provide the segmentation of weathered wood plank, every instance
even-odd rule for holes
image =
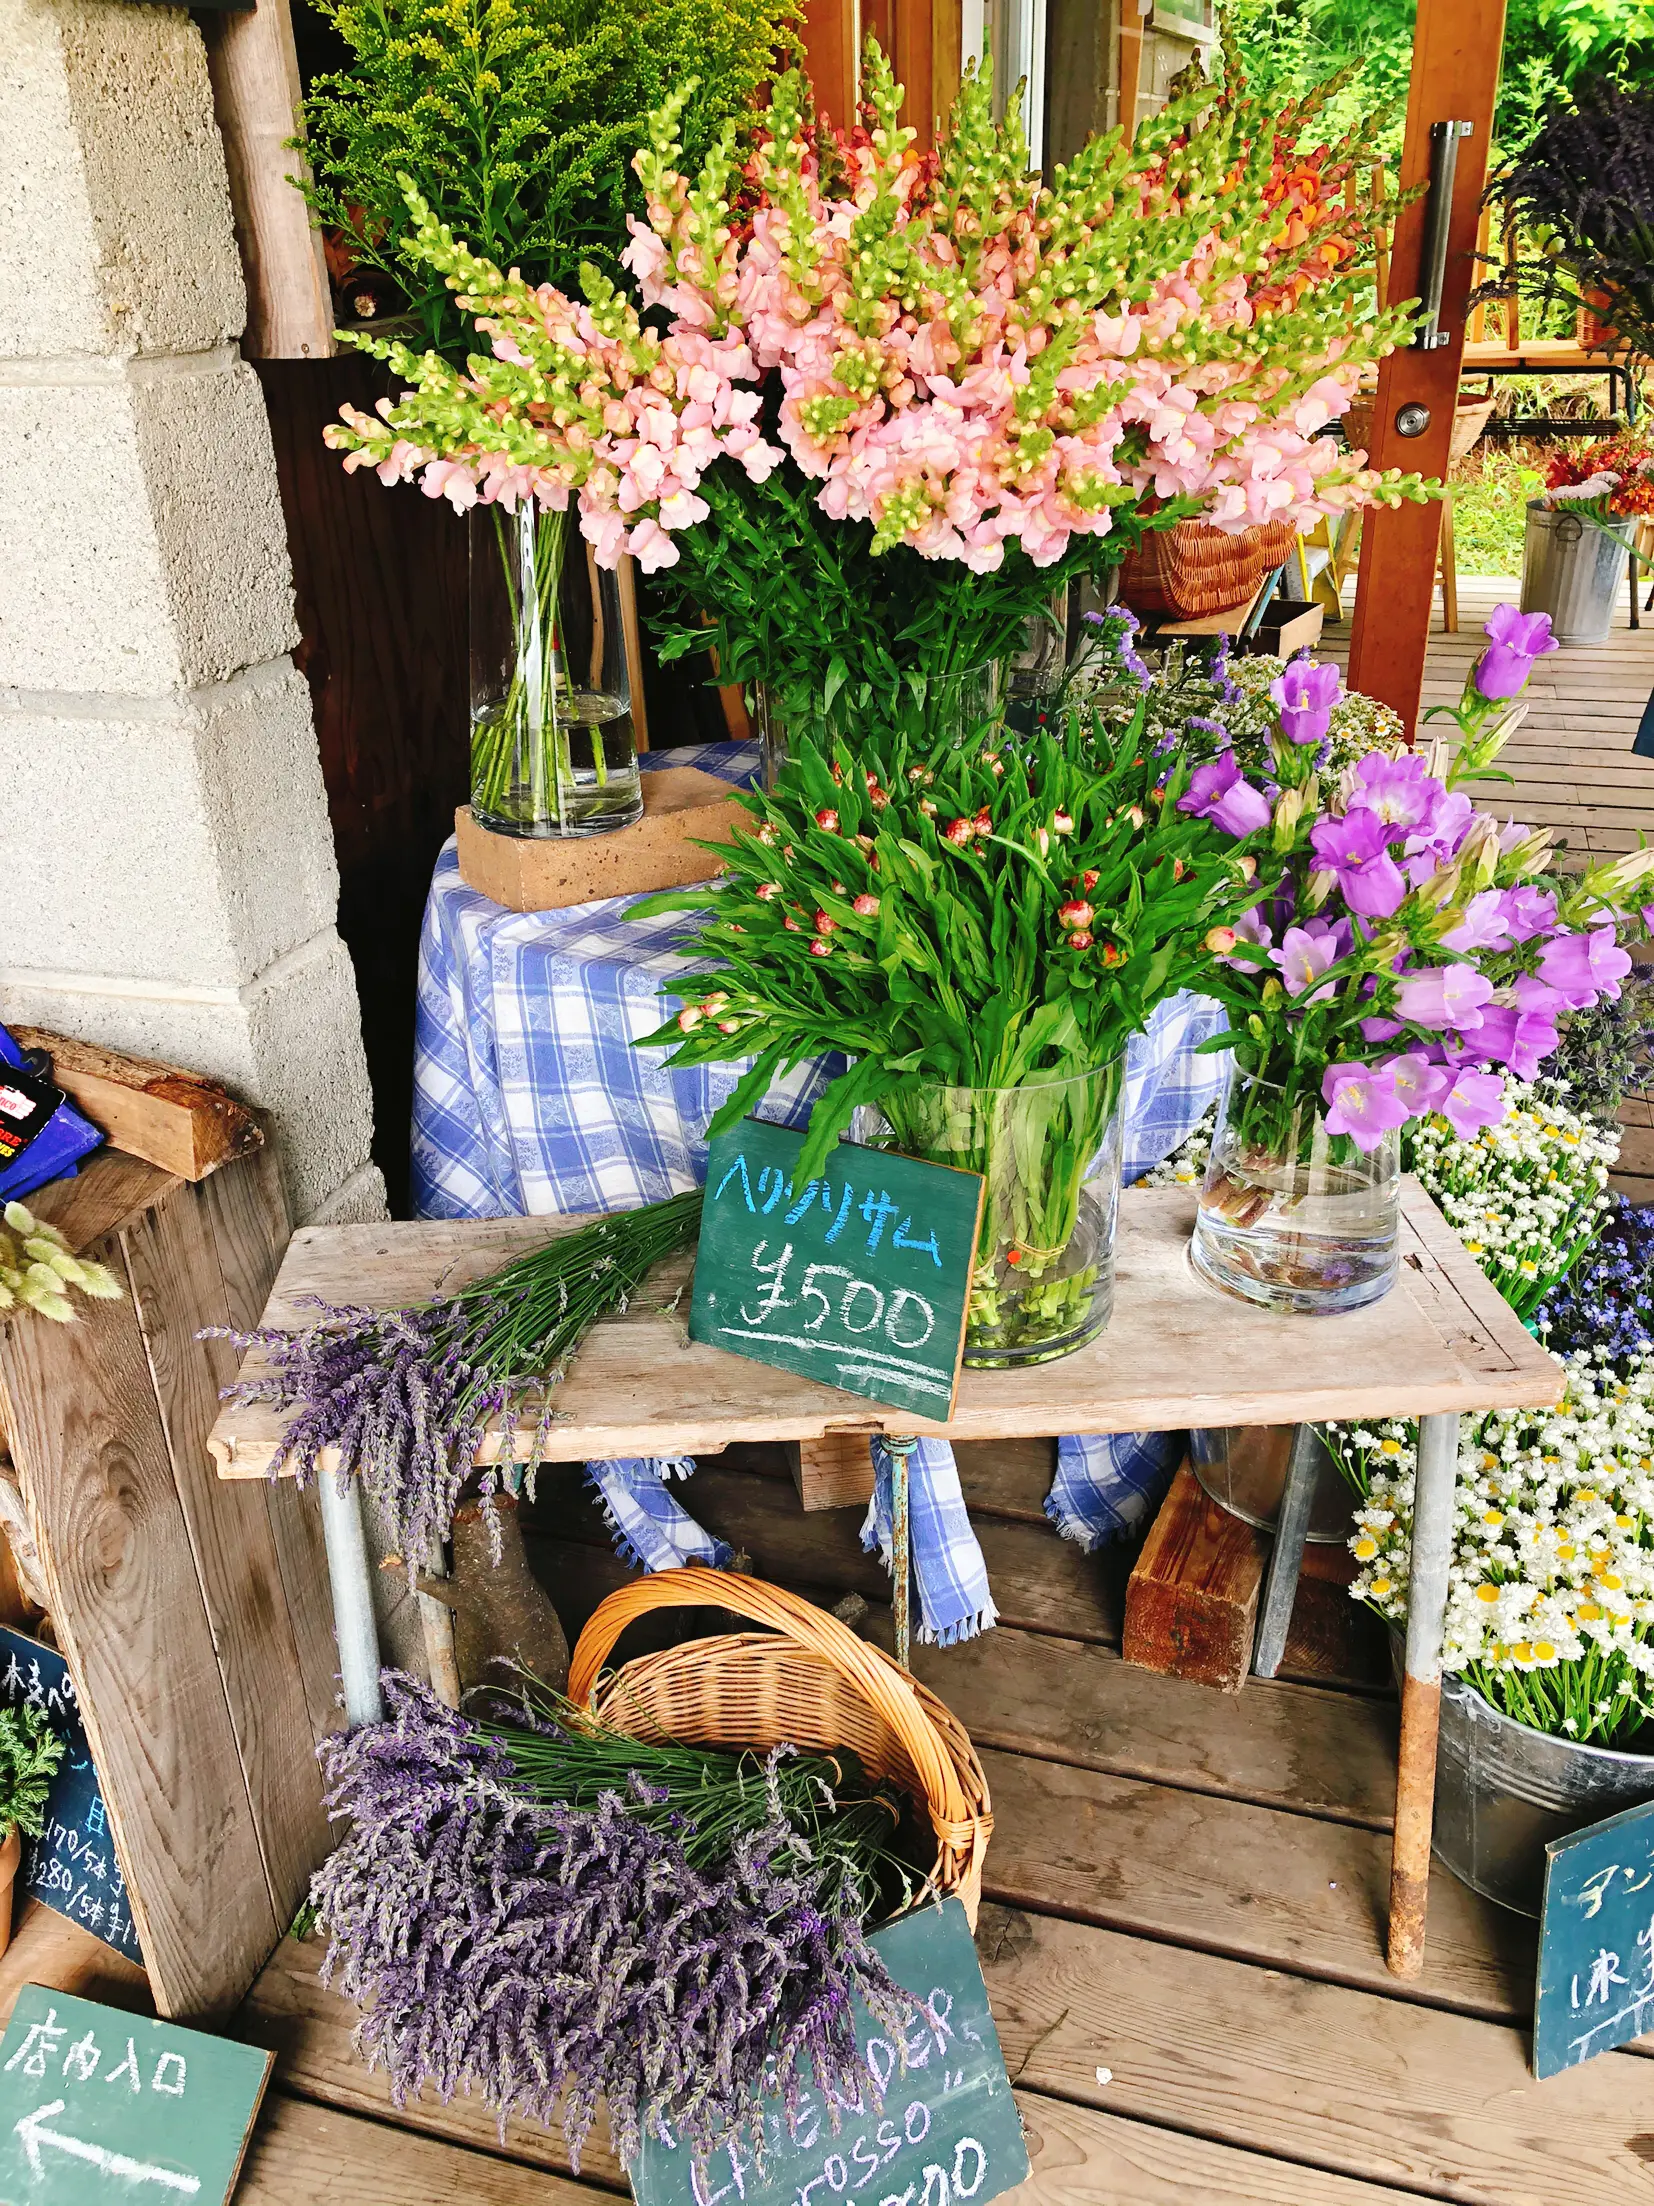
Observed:
[[[1504,1306],[1489,1311],[1473,1356],[1441,1336],[1412,1288],[1440,1268],[1475,1271],[1456,1239],[1427,1248],[1414,1226],[1429,1200],[1410,1182],[1403,1228],[1408,1261],[1397,1289],[1367,1310],[1310,1325],[1213,1295],[1193,1279],[1186,1258],[1195,1198],[1186,1189],[1129,1190],[1122,1201],[1115,1320],[1098,1342],[1056,1363],[1019,1371],[965,1373],[949,1426],[875,1409],[878,1420],[968,1440],[1058,1432],[1174,1429],[1194,1424],[1290,1422],[1554,1401],[1559,1372]],[[560,1445],[580,1458],[715,1450],[736,1441],[801,1440],[868,1423],[868,1408],[837,1390],[689,1340],[681,1316],[661,1310],[654,1294],[592,1330],[559,1391]],[[275,1325],[303,1320],[302,1295],[389,1305],[495,1267],[503,1255],[580,1221],[537,1220],[304,1229],[294,1237],[267,1317]],[[225,1477],[264,1475],[277,1452],[282,1418],[265,1404],[224,1410],[211,1442]],[[514,1439],[491,1434],[480,1453],[484,1461],[527,1444],[528,1432]],[[683,1276],[682,1258],[660,1272],[663,1289]]]
[[[22,1988],[31,1983],[74,1994],[136,2013],[153,2015],[155,2010],[145,1971],[110,1946],[35,1899],[18,1896],[12,1939],[0,1961],[0,2029],[4,2028]]]
[[[380,2122],[362,2120],[274,2092],[268,2094],[254,2130],[235,2197],[237,2206],[394,2206],[451,2206],[459,2198],[474,2206],[591,2206],[608,2194],[499,2158],[497,2138],[492,2152],[468,2150]]]
[[[1601,2060],[1541,2085],[1529,2073],[1525,2030],[1396,2003],[1388,1998],[995,1906],[983,1907],[977,1940],[1008,2068],[1022,2087],[1146,2121],[1172,2123],[1212,2139],[1481,2206],[1596,2206],[1601,2199],[1654,2200],[1654,2174],[1639,2150],[1649,2122],[1644,2072],[1627,2060]]]
[[[54,1628],[72,1670],[157,2006],[176,2019],[211,2019],[232,2006],[267,1956],[277,1934],[243,1771],[136,1311],[127,1301],[90,1303],[73,1328],[23,1323],[0,1328],[0,1401],[50,1591]],[[97,1243],[100,1256],[127,1271],[117,1243]]]
[[[182,1184],[180,1178],[142,1160],[107,1148],[94,1154],[74,1177],[51,1181],[29,1198],[29,1209],[61,1231],[76,1254],[86,1250],[153,1206]]]
[[[124,1236],[136,1306],[177,1489],[240,1756],[277,1928],[290,1922],[330,1844],[301,1665],[264,1491],[218,1480],[205,1441],[217,1411],[219,1387],[233,1378],[237,1357],[227,1340],[198,1340],[202,1328],[227,1326],[231,1320],[212,1221],[201,1190],[189,1188],[133,1223]],[[233,1164],[224,1176],[240,1176],[247,1167]]]
[[[1264,1565],[1264,1544],[1249,1526],[1206,1496],[1188,1465],[1183,1465],[1161,1507],[1128,1582],[1122,1651],[1128,1664],[1237,1693],[1249,1675]]]

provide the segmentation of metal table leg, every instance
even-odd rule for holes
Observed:
[[[1423,1968],[1439,1721],[1440,1685],[1459,1444],[1459,1416],[1451,1413],[1423,1418],[1420,1423],[1409,1578],[1408,1619],[1389,1915],[1388,1966],[1398,1976],[1416,1976]]]
[[[359,1489],[353,1478],[341,1493],[336,1475],[324,1470],[318,1474],[323,1535],[327,1557],[347,1721],[352,1727],[383,1721],[379,1647]]]
[[[883,1443],[891,1462],[892,1507],[892,1571],[894,1648],[896,1660],[903,1669],[910,1669],[910,1611],[911,1575],[909,1488],[909,1457],[917,1443],[915,1436],[887,1436]]]
[[[1253,1674],[1273,1679],[1283,1658],[1298,1582],[1320,1464],[1321,1444],[1313,1424],[1300,1423],[1295,1429],[1255,1643]]]

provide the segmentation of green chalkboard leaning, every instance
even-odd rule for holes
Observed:
[[[24,1988],[0,2045],[0,2198],[9,2206],[172,2206],[227,2206],[273,2063],[273,2054],[31,1985]]]
[[[984,1186],[981,1175],[841,1142],[822,1177],[798,1184],[795,1170],[804,1135],[750,1118],[711,1143],[689,1330],[690,1337],[939,1421],[948,1420],[956,1389]]]
[[[1548,1844],[1541,1926],[1533,2060],[1535,2076],[1544,2078],[1629,2041],[1654,2026],[1654,1804],[1630,1808],[1602,1822]]]
[[[629,2173],[637,2206],[981,2206],[1024,2181],[1031,2165],[963,1905],[954,1897],[900,1918],[871,1939],[896,1981],[923,2001],[944,2041],[920,2026],[911,2033],[905,2072],[897,2049],[876,2033],[864,2008],[857,2013],[858,2036],[883,2103],[840,2108],[836,2133],[818,2094],[805,2091],[791,2124],[779,2097],[765,2106],[766,2156],[761,2171],[748,2148],[728,2146],[699,2168],[688,2151],[649,2140]]]

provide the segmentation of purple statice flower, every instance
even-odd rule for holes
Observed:
[[[1235,704],[1243,696],[1240,687],[1231,677],[1228,671],[1233,642],[1227,634],[1220,636],[1207,666],[1206,677],[1221,704]]]
[[[1140,688],[1145,690],[1152,685],[1153,675],[1134,646],[1133,640],[1140,630],[1141,622],[1127,607],[1116,605],[1104,611],[1089,611],[1082,616],[1084,621],[1104,632],[1107,644],[1124,670],[1136,680]]]
[[[1278,707],[1282,732],[1296,745],[1319,744],[1328,736],[1332,711],[1343,693],[1338,667],[1295,658],[1271,686],[1269,695]]]
[[[1517,694],[1527,682],[1536,658],[1558,649],[1548,613],[1521,614],[1514,605],[1503,604],[1495,608],[1484,628],[1491,642],[1474,669],[1473,681],[1479,694],[1488,701],[1503,701]]]
[[[1222,722],[1204,715],[1189,714],[1185,726],[1213,737],[1217,749],[1226,749],[1230,747],[1231,739],[1229,732]]]
[[[1397,988],[1395,1004],[1396,1015],[1406,1022],[1438,1031],[1474,1029],[1480,1025],[1483,1009],[1493,999],[1494,985],[1471,964],[1460,963],[1419,969],[1403,974]]]
[[[1634,1206],[1621,1197],[1578,1263],[1536,1313],[1536,1326],[1549,1347],[1559,1354],[1594,1349],[1607,1358],[1623,1377],[1632,1361],[1654,1351],[1654,1207]]]
[[[1364,756],[1357,765],[1348,802],[1349,812],[1362,811],[1376,816],[1393,833],[1392,840],[1417,832],[1428,836],[1445,793],[1443,785],[1427,773],[1425,760],[1418,753],[1396,758],[1377,752]]]
[[[733,1841],[717,1874],[692,1868],[677,1839],[630,1812],[622,1794],[606,1792],[594,1809],[530,1797],[501,1747],[411,1678],[386,1673],[387,1721],[323,1742],[329,1814],[349,1821],[349,1832],[313,1881],[312,1896],[330,1945],[322,1975],[365,2009],[355,2040],[371,2066],[385,2066],[398,2106],[430,2085],[442,2101],[474,2089],[508,2119],[561,2120],[575,2166],[602,2100],[621,2160],[634,2162],[646,2136],[684,2139],[698,2155],[740,2136],[760,2153],[759,2095],[777,2087],[794,2105],[806,2086],[855,2107],[874,2086],[856,2045],[852,2004],[861,1998],[892,2043],[902,2045],[923,2011],[887,1974],[855,1914],[821,1903],[819,1874],[778,1804],[769,1824]]]
[[[1334,929],[1324,926],[1313,932],[1312,926],[1287,928],[1275,957],[1287,995],[1313,1003],[1328,999],[1336,993],[1336,983],[1323,981],[1322,977],[1341,954]]]
[[[1618,997],[1620,983],[1632,970],[1631,956],[1617,946],[1613,928],[1607,926],[1585,933],[1564,934],[1553,937],[1540,952],[1537,977],[1563,995],[1573,1009],[1590,1008],[1600,996]]]
[[[1234,837],[1243,838],[1268,826],[1271,817],[1269,801],[1260,791],[1244,779],[1232,750],[1225,750],[1217,759],[1194,770],[1187,790],[1178,800],[1178,810],[1200,817],[1207,817]]]
[[[1388,853],[1385,827],[1375,814],[1366,811],[1320,820],[1312,829],[1311,840],[1318,868],[1334,872],[1341,895],[1351,911],[1368,918],[1387,918],[1395,912],[1406,895],[1407,884],[1398,866]]]
[[[1329,1064],[1323,1077],[1322,1094],[1326,1107],[1325,1122],[1329,1135],[1349,1135],[1365,1154],[1379,1147],[1386,1134],[1402,1126],[1413,1113],[1401,1095],[1397,1077],[1391,1066],[1368,1067],[1359,1063]]]

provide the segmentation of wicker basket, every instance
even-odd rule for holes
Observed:
[[[1284,563],[1292,549],[1295,533],[1288,523],[1269,523],[1233,534],[1198,521],[1182,521],[1169,530],[1150,532],[1126,558],[1120,569],[1119,596],[1133,611],[1194,620],[1247,605],[1266,574]]]
[[[892,1778],[923,1804],[939,1849],[930,1888],[960,1897],[974,1928],[980,1896],[983,1860],[993,1823],[986,1779],[967,1732],[936,1696],[835,1618],[789,1592],[746,1576],[689,1566],[639,1578],[603,1600],[581,1633],[571,1661],[568,1695],[614,1728],[641,1739],[766,1750],[787,1741],[820,1753],[850,1747],[871,1776]],[[630,1662],[600,1681],[602,1667],[625,1626],[657,1608],[719,1606],[769,1627],[768,1631],[705,1638]]]
[[[1450,443],[1449,465],[1455,464],[1466,457],[1483,433],[1494,410],[1495,394],[1491,381],[1485,392],[1478,394],[1461,393],[1457,401]],[[1376,429],[1376,392],[1361,391],[1342,415],[1341,425],[1350,449],[1371,452]]]

